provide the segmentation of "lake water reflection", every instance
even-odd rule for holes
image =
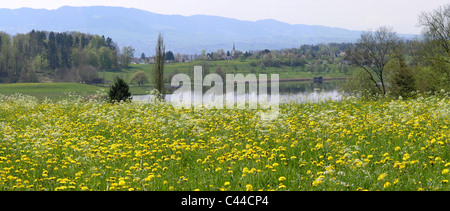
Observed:
[[[324,81],[323,83],[303,82],[279,82],[279,95],[281,103],[292,102],[300,103],[311,102],[317,102],[329,100],[337,101],[341,99],[342,95],[339,91],[340,85],[345,82],[341,80],[337,80],[333,81]],[[245,96],[237,96],[235,93],[235,102],[242,100],[258,100],[257,93],[246,93]],[[134,101],[151,101],[152,97],[151,95],[137,95],[132,97]],[[165,99],[170,102],[172,94],[167,94]],[[268,91],[269,101],[270,99],[270,85]],[[204,87],[204,92],[210,89],[208,87]]]

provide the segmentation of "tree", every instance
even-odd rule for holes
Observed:
[[[419,23],[423,28],[423,34],[425,42],[424,49],[423,49],[425,60],[431,62],[434,67],[433,69],[439,73],[444,75],[444,79],[443,84],[448,86],[450,79],[450,11],[450,4],[446,5],[438,8],[431,12],[423,12],[419,17]]]
[[[120,59],[120,60],[122,67],[128,67],[129,63],[130,65],[131,60],[134,56],[135,49],[130,46],[127,46],[122,48],[122,53]]]
[[[355,70],[357,71],[353,72],[352,77],[348,78],[345,83],[342,84],[340,88],[343,92],[350,96],[360,96],[369,99],[373,97],[378,91],[378,90],[372,82],[370,76],[363,70]]]
[[[165,50],[165,46],[163,40],[163,38],[161,34],[159,34],[156,48],[155,61],[153,68],[153,77],[155,89],[160,93],[156,97],[161,100],[164,99],[164,78],[163,80],[164,74],[164,67],[166,55]]]
[[[393,96],[397,97],[402,96],[400,97],[407,98],[412,97],[412,93],[416,90],[415,87],[415,79],[413,74],[411,70],[406,63],[404,58],[401,55],[398,60],[399,60],[398,65],[399,67],[394,69],[392,72],[391,76],[390,85],[391,83],[390,91]]]
[[[137,72],[133,75],[131,79],[131,83],[135,82],[139,84],[138,85],[140,88],[144,83],[148,83],[149,82],[148,77],[148,75],[143,71],[139,71]]]
[[[122,79],[118,77],[117,77],[115,81],[108,94],[109,96],[109,100],[111,103],[115,102],[119,102],[123,101],[128,102],[132,100],[131,94],[129,90],[129,85]]]
[[[108,47],[102,46],[99,50],[99,58],[98,56],[99,61],[100,69],[106,70],[107,69],[111,69],[113,66],[113,55],[112,55],[110,50]]]
[[[216,67],[215,72],[217,74],[224,80],[226,79],[226,71],[225,71],[220,67]]]
[[[363,69],[368,73],[370,78],[381,94],[386,95],[385,76],[385,67],[391,60],[394,56],[399,45],[399,38],[392,28],[386,27],[381,27],[375,31],[363,32],[355,47],[347,51],[347,60],[351,61],[354,65]]]
[[[166,60],[170,61],[174,61],[175,59],[175,57],[172,51],[168,51],[166,54]]]
[[[49,66],[51,69],[55,69],[59,67],[58,64],[58,57],[57,53],[56,40],[55,34],[54,32],[50,32],[48,42],[49,50],[47,56],[48,56]]]
[[[208,59],[206,57],[206,50],[202,50],[200,58],[203,60],[204,60]]]
[[[32,62],[31,65],[33,71],[38,72],[44,72],[44,70],[48,69],[49,64],[45,56],[39,55],[38,54]]]

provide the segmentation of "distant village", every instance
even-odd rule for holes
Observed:
[[[234,60],[238,58],[239,56],[243,54],[241,51],[237,51],[234,44],[233,45],[233,49],[230,51],[225,52],[222,48],[216,52],[206,53],[204,50],[201,55],[197,54],[178,54],[180,53],[175,54],[169,50],[166,54],[166,63],[170,63],[191,62],[195,60]],[[143,54],[142,52],[141,57],[131,59],[131,64],[149,64],[154,63],[155,59],[155,57],[146,57],[144,53]]]
[[[324,57],[333,58],[345,57],[345,50],[352,44],[346,43],[334,43],[332,44],[303,45],[299,48],[293,49],[271,50],[266,49],[262,50],[253,50],[244,52],[237,50],[235,44],[233,44],[232,50],[226,50],[220,49],[215,52],[208,53],[204,50],[199,54],[186,54],[174,53],[170,51],[166,52],[166,63],[178,63],[191,62],[197,60],[215,61],[226,60],[235,60],[244,59],[256,55],[256,58],[276,58],[274,57],[293,59],[298,59],[303,60],[307,58],[321,59],[327,59]],[[143,52],[139,58],[134,58],[131,60],[131,64],[149,64],[154,63],[155,59],[154,57],[146,57]],[[343,63],[348,64],[348,61],[340,61]],[[272,53],[272,56],[268,55]]]

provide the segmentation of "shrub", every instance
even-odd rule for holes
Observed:
[[[108,92],[109,97],[109,101],[113,103],[114,102],[119,102],[123,101],[128,102],[132,100],[131,94],[129,90],[129,85],[122,79],[118,77],[117,77],[113,85],[110,89],[109,94]]]

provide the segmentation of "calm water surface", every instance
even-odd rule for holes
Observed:
[[[342,95],[339,91],[340,85],[345,81],[326,81],[322,83],[304,82],[280,82],[279,87],[279,92],[280,102],[284,103],[289,102],[303,103],[308,102],[317,102],[324,101],[332,99],[332,100],[337,101],[341,99]],[[243,96],[237,96],[235,92],[235,102],[241,100],[257,100],[258,98],[257,93],[247,93]],[[137,95],[133,96],[133,100],[138,101],[151,101],[153,96],[149,95]],[[172,94],[167,94],[165,100],[170,101],[172,97]],[[205,87],[203,91],[209,90],[211,88]],[[270,101],[270,88],[268,88],[269,96]]]

